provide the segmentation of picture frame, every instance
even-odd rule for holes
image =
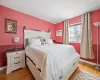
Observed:
[[[17,32],[17,21],[15,20],[5,18],[5,32],[8,33],[12,33],[16,34]]]

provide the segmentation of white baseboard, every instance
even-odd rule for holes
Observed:
[[[81,59],[78,60],[81,62],[83,62],[94,66],[98,64],[92,62]]]
[[[8,67],[6,66],[2,67],[0,67],[0,71],[6,69]]]

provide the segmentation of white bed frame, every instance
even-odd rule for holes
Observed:
[[[29,39],[37,36],[41,36],[49,39],[50,37],[51,32],[38,31],[34,30],[24,30],[24,46],[26,46],[26,39],[28,38]],[[26,63],[32,74],[36,80],[43,80],[40,76],[40,72],[35,66],[31,60],[27,57],[26,58]],[[78,61],[76,61],[73,65],[73,67],[72,65],[67,73],[66,71],[66,75],[62,76],[59,80],[68,80],[70,76],[71,76],[78,66]]]

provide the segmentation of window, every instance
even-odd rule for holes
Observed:
[[[82,34],[81,36],[82,32],[82,24],[80,23],[81,24],[70,25],[69,28],[69,42],[81,42],[81,38]]]

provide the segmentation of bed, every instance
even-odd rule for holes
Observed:
[[[75,51],[74,47],[70,45],[58,44],[51,43],[48,45],[29,45],[29,41],[28,40],[34,37],[41,36],[45,38],[46,39],[50,39],[50,36],[51,32],[38,31],[32,30],[24,30],[24,40],[26,56],[26,63],[31,72],[36,80],[68,80],[69,78],[76,69],[78,66],[78,61],[80,57],[78,53]]]

